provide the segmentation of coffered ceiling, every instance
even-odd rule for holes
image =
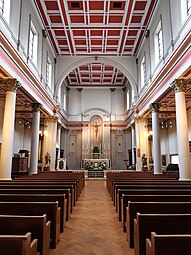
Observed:
[[[148,23],[154,9],[157,0],[117,0],[113,1],[107,0],[103,1],[81,0],[76,1],[60,0],[34,0],[50,38],[55,51],[59,55],[81,56],[88,55],[130,56],[136,56],[141,42],[146,31]]]

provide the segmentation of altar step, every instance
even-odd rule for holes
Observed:
[[[104,178],[104,171],[102,170],[88,170],[88,178]]]

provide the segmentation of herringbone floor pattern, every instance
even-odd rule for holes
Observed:
[[[128,248],[128,243],[126,239],[126,234],[123,233],[122,228],[118,222],[116,213],[108,192],[106,186],[105,180],[87,180],[85,187],[74,210],[68,223],[65,232],[61,235],[61,239],[56,249],[50,251],[50,255],[133,255],[134,251]]]

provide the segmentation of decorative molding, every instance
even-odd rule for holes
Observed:
[[[21,87],[21,85],[16,79],[12,78],[4,78],[0,77],[0,81],[1,87],[2,87],[6,90],[5,91],[15,92],[16,94],[17,90]]]
[[[82,129],[69,129],[68,132],[69,134],[76,135],[82,132]]]

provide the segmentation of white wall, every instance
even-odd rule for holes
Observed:
[[[79,93],[77,89],[71,89],[68,93],[69,97],[68,101],[69,107],[69,115],[73,115],[76,116],[81,114],[89,110],[98,109],[100,109],[106,112],[110,113],[114,113],[119,116],[120,119],[122,113],[123,115],[125,111],[124,106],[125,105],[124,100],[124,93],[122,89],[116,89],[115,92],[111,92],[110,89],[83,89],[81,93],[80,91]],[[76,118],[78,121],[77,116]]]

